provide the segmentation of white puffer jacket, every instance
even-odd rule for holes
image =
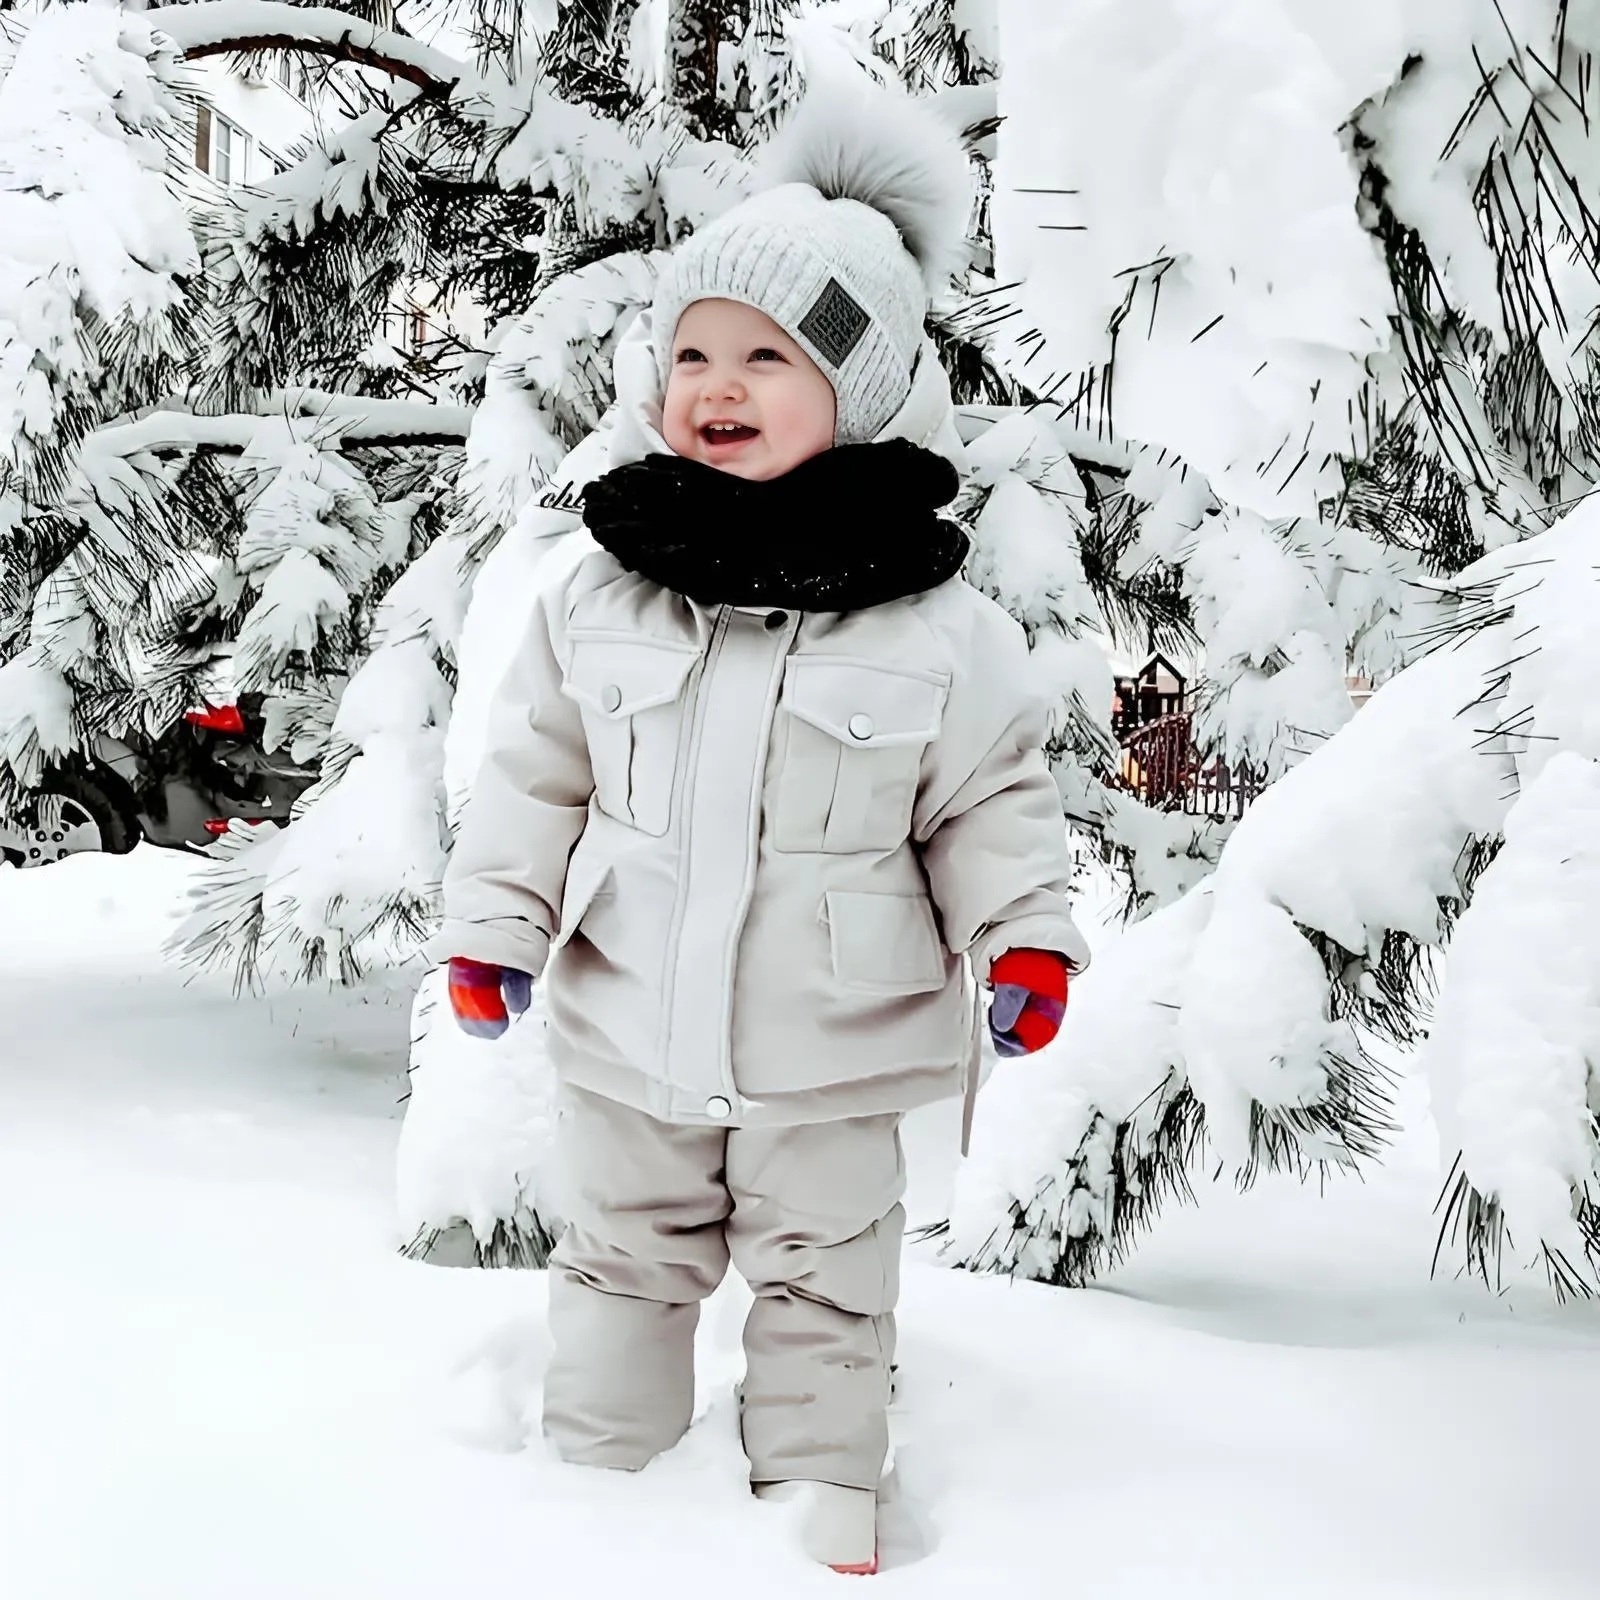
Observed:
[[[485,755],[444,882],[446,921],[430,950],[546,973],[551,1058],[567,1080],[671,1122],[747,1125],[811,1122],[907,1108],[962,1091],[975,1020],[966,960],[980,981],[1006,948],[1050,948],[1081,969],[1089,955],[1067,909],[1069,864],[1059,795],[1041,753],[1046,712],[1033,694],[1025,636],[1012,618],[960,578],[903,601],[842,615],[702,607],[626,570],[587,539],[545,567],[526,639],[496,697]],[[948,389],[930,349],[908,405],[883,434],[955,452]],[[648,401],[627,413],[613,443],[613,462],[660,445]],[[619,354],[619,385],[654,383],[639,357],[647,326]]]

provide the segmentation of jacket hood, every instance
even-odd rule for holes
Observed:
[[[618,343],[614,359],[617,404],[608,446],[608,465],[614,467],[630,464],[652,454],[673,454],[661,434],[663,394],[654,345],[651,312],[643,311]],[[903,439],[944,457],[964,475],[968,467],[967,455],[956,428],[949,383],[932,341],[924,337],[907,399],[871,442]]]

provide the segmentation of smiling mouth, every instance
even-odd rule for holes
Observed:
[[[703,427],[698,431],[702,440],[710,449],[725,448],[745,443],[759,436],[759,429],[736,423],[713,423]]]

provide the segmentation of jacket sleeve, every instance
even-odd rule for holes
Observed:
[[[491,703],[483,759],[463,812],[455,845],[443,877],[444,923],[426,949],[435,962],[461,956],[540,974],[556,932],[570,855],[584,828],[594,780],[579,709],[561,690],[562,674],[553,637],[555,615],[564,604],[565,585],[539,590],[527,633]]]
[[[994,960],[1011,948],[1035,948],[1058,952],[1075,973],[1087,966],[1090,952],[1069,911],[1071,864],[1061,799],[1043,753],[1047,719],[1044,705],[1027,688],[1032,670],[1026,639],[1013,619],[995,607],[971,632],[968,660],[956,667],[939,738],[930,745],[918,793],[913,832],[950,950],[969,953],[978,982],[986,982]]]

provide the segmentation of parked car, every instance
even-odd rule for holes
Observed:
[[[43,866],[86,851],[125,853],[142,839],[161,846],[184,849],[203,847],[238,818],[252,824],[287,823],[293,802],[316,780],[316,770],[264,749],[261,697],[246,695],[235,704],[209,705],[188,713],[181,723],[157,740],[100,738],[93,759],[79,759],[52,770],[15,817],[0,816],[0,856],[17,867]]]

